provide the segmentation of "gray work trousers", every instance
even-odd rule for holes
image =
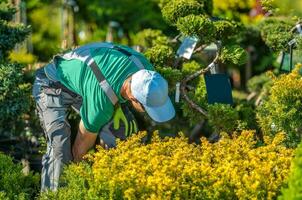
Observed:
[[[47,140],[47,150],[42,159],[41,186],[41,192],[48,189],[53,190],[57,190],[59,183],[59,178],[62,172],[64,165],[72,161],[71,145],[71,136],[70,125],[67,120],[67,110],[71,105],[77,112],[81,106],[82,102],[81,96],[73,95],[61,89],[52,86],[54,81],[48,79],[44,72],[43,68],[36,71],[36,78],[33,87],[33,95],[35,100],[39,118]],[[110,148],[115,146],[115,137],[110,133],[102,131],[100,135],[101,139],[103,138]]]

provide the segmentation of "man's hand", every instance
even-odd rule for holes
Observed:
[[[77,162],[81,161],[83,157],[88,151],[91,147],[92,148],[95,143],[97,136],[97,134],[96,133],[92,133],[86,130],[83,124],[82,120],[81,119],[79,126],[79,130],[75,140],[74,144],[72,148],[73,158],[74,156],[74,161]]]
[[[113,118],[113,126],[116,131],[120,129],[121,128],[121,124],[119,123],[123,123],[124,127],[124,135],[127,137],[131,135],[132,133],[136,133],[138,131],[135,119],[134,117],[127,107],[124,107],[124,110],[120,105],[116,110],[114,115]]]

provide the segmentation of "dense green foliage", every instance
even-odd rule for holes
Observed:
[[[0,20],[0,28],[1,32],[0,43],[0,49],[2,60],[3,58],[3,57],[7,56],[7,52],[13,49],[16,43],[18,43],[22,42],[29,33],[30,32],[29,28],[22,25],[12,25],[6,21],[2,20]]]
[[[133,0],[125,0],[121,1],[119,0],[103,1],[93,0],[88,2],[83,0],[77,1],[80,8],[78,15],[82,19],[86,22],[100,26],[98,27],[93,27],[99,29],[100,27],[103,29],[107,29],[107,25],[110,21],[114,21],[118,22],[123,29],[126,37],[128,37],[131,32],[136,32],[145,28],[157,28],[163,30],[165,30],[167,27],[160,14],[160,11],[156,1],[144,0],[139,1]]]
[[[7,2],[5,1],[1,1],[0,4],[0,59],[2,60],[6,58],[8,54],[7,53],[14,48],[16,44],[22,42],[27,36],[30,32],[30,28],[20,24],[16,24],[10,23],[11,20],[16,11],[13,7],[9,6]]]
[[[146,50],[145,55],[150,61],[153,65],[158,66],[162,66],[164,65],[171,66],[173,62],[175,55],[172,48],[166,45],[162,45],[158,44],[160,45],[154,45],[153,47]]]
[[[270,88],[271,82],[271,78],[270,78],[268,73],[264,73],[257,76],[255,76],[250,79],[249,80],[247,84],[247,88],[249,92],[254,92],[258,93],[264,90],[264,88]]]
[[[16,12],[10,5],[5,2],[1,4],[0,9],[1,16],[0,23],[0,52],[1,56],[0,61],[0,133],[9,132],[9,134],[16,133],[17,129],[18,131],[22,130],[22,124],[20,124],[20,119],[22,118],[22,114],[28,111],[30,102],[29,93],[30,89],[30,85],[25,83],[22,70],[22,66],[14,63],[10,63],[7,57],[9,51],[13,49],[14,46],[24,40],[29,33],[30,29],[29,28],[19,24],[15,24],[6,20],[12,20],[12,15]]]
[[[22,67],[17,64],[5,63],[1,63],[0,66],[0,99],[0,132],[4,132],[9,131],[11,134],[17,131],[22,131],[22,126],[20,123],[22,117],[22,113],[29,111],[30,101],[29,97],[31,86],[30,88],[30,84],[24,83],[22,71]]]
[[[162,9],[162,13],[165,20],[172,25],[176,25],[177,22],[179,18],[187,16],[191,14],[196,15],[198,15],[205,12],[204,8],[204,4],[199,3],[198,1],[192,0],[177,0],[175,1],[171,1],[167,3],[166,4]]]
[[[288,187],[283,189],[282,191],[282,195],[280,198],[280,199],[285,200],[298,200],[302,199],[302,178],[301,180],[302,174],[302,143],[300,143],[300,144],[296,150],[295,151],[295,157],[292,162],[291,170],[288,182]]]
[[[206,16],[205,16],[188,15],[179,19],[177,22],[177,27],[180,32],[187,36],[194,36],[199,38],[201,43],[207,43],[212,42],[215,34],[215,27],[211,20]]]
[[[228,46],[229,45],[225,46],[224,46],[221,51],[220,60],[225,63],[231,63],[237,65],[242,65],[246,63],[248,58],[247,57],[247,52],[238,45],[234,45]]]
[[[219,104],[215,104],[213,105],[209,105],[208,109],[209,115],[209,125],[213,127],[214,131],[217,133],[225,132],[227,133],[231,133],[237,129],[239,121],[239,116],[238,112],[229,105]]]
[[[291,30],[293,27],[295,23],[292,21],[288,19],[276,18],[269,18],[265,20],[260,24],[261,35],[266,44],[273,49],[273,50],[277,52],[281,50],[287,50],[288,48],[288,43],[294,36]]]
[[[259,108],[257,115],[258,121],[262,130],[264,134],[270,135],[274,135],[279,132],[285,132],[287,137],[287,144],[291,146],[296,146],[300,142],[302,135],[301,136],[302,124],[302,113],[300,112],[302,109],[302,81],[301,76],[299,73],[299,66],[293,72],[287,75],[285,74],[278,77],[274,77],[273,80],[272,86],[269,92],[270,95],[267,98]]]
[[[19,164],[14,164],[12,158],[8,156],[7,156],[0,152],[0,199],[3,200],[32,200],[38,191],[39,177],[38,175],[34,175],[31,173],[25,176],[22,172],[22,166]]]
[[[179,79],[180,81],[183,76],[182,73],[180,70],[169,67],[156,67],[156,70],[168,81],[170,86],[169,88],[170,92],[174,92],[175,90],[175,86]]]

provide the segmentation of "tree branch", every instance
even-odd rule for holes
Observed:
[[[210,70],[213,65],[215,66],[215,65],[218,61],[220,53],[220,45],[218,44],[216,44],[218,48],[217,49],[216,56],[214,59],[206,68],[202,69],[201,69],[190,75],[186,77],[181,81],[180,86],[181,93],[184,99],[188,102],[191,107],[202,114],[206,117],[208,117],[208,115],[207,111],[206,111],[198,105],[192,100],[191,100],[187,94],[187,90],[186,90],[188,82],[194,79],[202,74],[204,74]],[[203,44],[200,48],[205,48]]]

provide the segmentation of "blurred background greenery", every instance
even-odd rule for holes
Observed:
[[[24,42],[16,46],[9,56],[11,60],[25,65],[27,81],[32,82],[35,69],[47,62],[57,53],[76,46],[97,41],[108,41],[125,44],[137,48],[138,45],[147,49],[155,45],[145,43],[147,37],[152,39],[160,37],[164,45],[168,44],[179,32],[176,27],[166,22],[162,16],[162,8],[169,1],[163,0],[117,0],[105,1],[93,0],[89,1],[79,0],[9,0],[17,10],[14,20],[17,23],[22,23],[31,27],[31,33]],[[284,16],[294,18],[296,22],[302,15],[302,6],[299,0],[254,0],[214,0],[207,2],[211,11],[210,15],[213,21],[223,19],[237,23],[240,30],[235,36],[237,43],[248,52],[248,63],[239,65],[229,64],[220,64],[230,74],[234,90],[233,94],[238,106],[251,93],[259,94],[260,89],[256,90],[250,88],[262,87],[263,74],[268,70],[276,70],[279,66],[277,59],[281,49],[271,51],[271,45],[277,42],[271,38],[265,39],[266,32],[263,23],[268,16]],[[178,120],[177,126],[169,124],[159,127],[140,116],[142,127],[154,129],[158,128],[165,129],[169,132],[174,132],[179,129],[188,131],[194,128],[199,120],[188,112],[189,121]],[[170,83],[175,85],[176,77],[181,78],[181,74],[174,69],[165,68],[160,72],[169,77]],[[167,55],[169,53],[169,66],[172,66],[177,46],[173,45],[173,49],[165,47],[162,51],[165,55],[162,62],[166,61]],[[153,61],[151,56],[160,57],[161,50],[156,48],[152,53],[152,47],[146,54]],[[209,55],[195,58],[202,66],[208,62]],[[246,124],[254,124],[249,128],[256,128],[254,117]],[[188,63],[188,74],[197,70],[198,66],[191,69]],[[74,127],[78,118],[70,114],[70,119],[75,120]],[[181,113],[181,105],[176,105]],[[293,25],[290,19],[289,26]],[[288,40],[287,36],[284,41]]]

